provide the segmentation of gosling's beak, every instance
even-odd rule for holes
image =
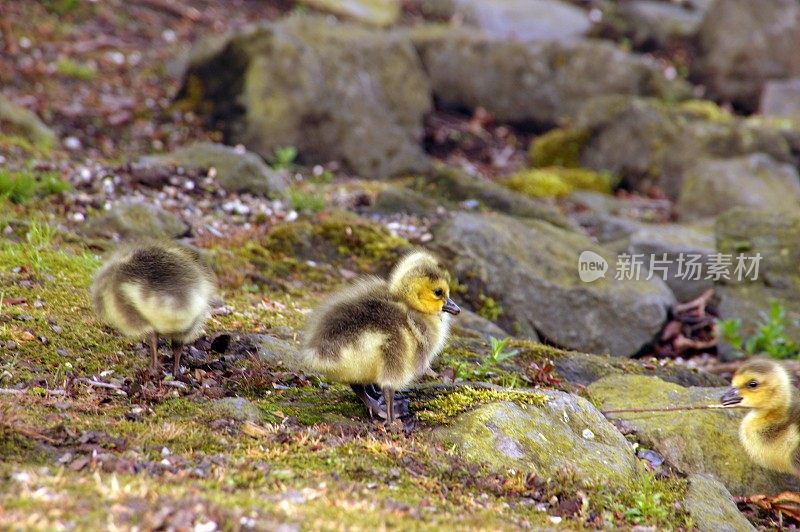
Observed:
[[[457,315],[460,313],[460,309],[452,299],[447,298],[443,307],[441,311],[449,313],[453,315]]]
[[[730,388],[723,396],[721,399],[721,404],[725,406],[732,406],[741,403],[743,399],[739,392],[739,390],[735,388]]]

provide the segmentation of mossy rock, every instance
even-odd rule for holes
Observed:
[[[89,217],[85,224],[79,230],[88,236],[97,237],[111,237],[117,235],[124,239],[155,238],[153,239],[172,238],[184,235],[188,232],[189,228],[179,217],[157,206],[138,201],[125,201],[112,206],[109,211]]]
[[[568,128],[557,128],[538,136],[532,141],[529,151],[529,157],[531,164],[535,167],[541,167],[558,166],[568,168],[580,167],[580,155],[583,148],[590,136],[590,132],[583,130],[576,130]]]
[[[469,175],[460,170],[439,165],[431,176],[417,179],[413,187],[424,194],[439,196],[449,202],[478,201],[483,207],[513,216],[518,217],[544,220],[559,227],[572,228],[573,224],[555,207],[540,200],[519,195],[498,184],[488,180]]]
[[[36,149],[45,152],[51,149],[57,140],[56,134],[47,126],[32,112],[15,104],[3,96],[0,96],[0,134],[4,137],[20,137]]]
[[[738,509],[730,493],[723,484],[710,475],[696,474],[689,477],[689,487],[684,504],[692,519],[693,524],[701,531],[739,532],[756,531]]]
[[[735,410],[694,410],[690,411],[627,413],[610,414],[617,423],[633,433],[636,440],[661,454],[668,464],[684,474],[706,473],[721,481],[733,495],[740,496],[756,493],[775,493],[786,490],[797,490],[800,486],[799,480],[764,469],[750,461],[739,441],[738,432],[743,413]],[[603,410],[626,408],[661,408],[671,406],[693,406],[718,404],[725,388],[682,387],[653,377],[627,375],[604,378],[590,385],[587,391],[593,402]]]
[[[597,171],[607,171],[620,177],[625,186],[645,193],[653,185],[660,188],[673,200],[679,195],[686,172],[700,161],[709,158],[731,158],[759,152],[767,154],[780,163],[790,163],[794,161],[788,135],[785,129],[768,123],[755,123],[734,117],[726,118],[722,112],[714,113],[708,105],[694,104],[670,104],[660,100],[614,95],[591,98],[573,115],[569,129],[557,134],[551,132],[555,146],[550,151],[567,153],[569,162]],[[588,138],[569,142],[581,132],[589,132]],[[579,146],[579,155],[574,157],[574,148]]]
[[[422,26],[408,30],[430,78],[434,95],[442,106],[459,109],[484,108],[500,121],[535,125],[539,127],[553,127],[569,117],[591,96],[613,94],[643,95],[664,98],[687,97],[688,85],[682,80],[666,80],[662,72],[642,56],[627,53],[608,41],[586,39],[527,42],[517,39],[498,39],[464,28],[432,29]],[[497,6],[486,6],[490,10]]]
[[[506,179],[504,185],[527,196],[545,198],[566,196],[576,189],[593,190],[606,193],[611,193],[615,180],[608,174],[600,173],[585,169],[557,167],[545,167],[541,168],[522,170]]]
[[[608,275],[591,283],[580,281],[577,260],[582,251],[591,250],[613,265],[615,257],[607,250],[598,246],[583,234],[562,229],[540,220],[521,220],[495,214],[457,213],[435,229],[435,241],[445,256],[449,257],[455,274],[465,289],[463,296],[475,308],[481,308],[481,297],[491,297],[502,310],[498,322],[501,327],[522,336],[547,338],[551,343],[571,349],[590,352],[607,353],[617,356],[633,356],[661,329],[666,318],[667,309],[675,300],[661,280],[619,281]]]
[[[453,446],[454,450],[469,460],[503,469],[529,470],[545,478],[556,476],[563,469],[573,470],[588,483],[605,483],[623,487],[634,482],[638,476],[636,459],[632,447],[618,431],[586,400],[563,392],[546,391],[547,402],[541,406],[522,406],[509,402],[495,402],[480,407],[459,417],[448,426],[435,430],[432,435],[435,440]]]
[[[222,188],[231,192],[248,192],[272,197],[276,197],[286,186],[286,176],[279,172],[268,167],[259,156],[251,152],[211,142],[197,142],[177,149],[169,154],[148,156],[141,158],[138,163],[145,166],[158,166],[169,165],[198,168],[206,171],[213,167],[216,172],[215,178]]]
[[[437,215],[440,204],[437,200],[419,192],[409,188],[398,186],[391,186],[379,192],[374,203],[370,208],[370,212],[385,214],[392,214],[399,213],[419,216],[432,217]]]
[[[268,160],[276,150],[288,146],[297,148],[302,163],[325,163],[338,159],[356,173],[369,178],[383,178],[411,172],[428,171],[431,162],[422,148],[423,118],[432,106],[429,82],[408,36],[348,23],[340,23],[330,18],[297,15],[232,33],[224,44],[204,47],[190,61],[179,96],[181,103],[194,105],[197,112],[224,123],[226,136],[230,143],[241,143]]]

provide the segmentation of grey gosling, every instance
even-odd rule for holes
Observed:
[[[196,250],[172,242],[147,242],[122,248],[108,259],[94,277],[91,293],[94,308],[100,318],[125,336],[139,338],[150,335],[151,359],[150,372],[157,375],[159,366],[158,343],[159,335],[171,340],[173,355],[173,376],[178,377],[183,346],[198,337],[209,314],[210,302],[215,292],[215,282],[213,272],[203,261]]]

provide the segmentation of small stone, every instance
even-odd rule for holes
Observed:
[[[62,330],[62,328],[58,325],[54,325],[56,324],[50,326],[50,327],[53,332],[57,334],[61,334]]]
[[[584,439],[591,440],[593,440],[595,437],[594,433],[589,429],[587,428],[582,431],[582,435]]]
[[[63,144],[66,149],[72,151],[76,151],[82,149],[82,143],[78,138],[73,136],[69,136],[64,139]]]

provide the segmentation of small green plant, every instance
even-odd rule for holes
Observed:
[[[62,75],[71,78],[83,81],[91,81],[96,77],[97,73],[96,69],[92,65],[77,62],[69,58],[61,58],[56,64],[56,70]]]
[[[293,145],[275,149],[275,154],[272,166],[277,169],[286,169],[291,168],[298,154],[297,150]]]
[[[756,333],[745,340],[741,333],[742,323],[740,319],[719,320],[718,324],[722,337],[736,349],[751,355],[763,354],[778,359],[798,358],[800,354],[800,345],[786,337],[786,329],[789,324],[784,306],[777,301],[771,301],[769,312],[760,312],[761,319]]]
[[[53,173],[45,173],[40,175],[38,179],[33,173],[27,171],[17,172],[11,172],[7,170],[0,170],[0,199],[6,198],[13,203],[20,204],[29,201],[36,196],[44,196],[64,192],[70,188],[69,183],[62,180]]]
[[[310,211],[316,213],[322,211],[325,207],[325,201],[324,197],[318,194],[306,192],[299,189],[288,189],[286,192],[287,197],[293,209],[299,211]]]
[[[665,495],[659,490],[659,486],[651,475],[645,475],[639,490],[633,497],[632,505],[625,509],[624,514],[625,518],[630,522],[637,524],[659,523],[666,521],[669,515],[669,510],[662,500]]]
[[[498,339],[494,337],[490,337],[491,350],[489,355],[475,371],[475,375],[482,378],[487,377],[490,373],[494,373],[498,365],[517,356],[520,353],[518,349],[505,350],[511,338]]]

